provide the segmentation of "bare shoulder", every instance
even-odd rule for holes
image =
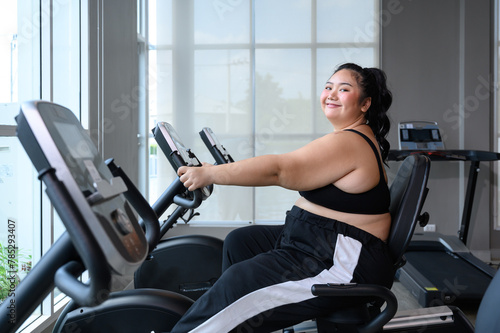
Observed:
[[[364,138],[360,135],[351,131],[337,131],[325,135],[315,140],[305,147],[307,154],[314,154],[320,158],[325,165],[335,165],[339,170],[343,170],[346,174],[351,172],[360,167],[365,167],[366,159],[369,154],[373,154],[372,150]],[[370,130],[361,132],[364,134],[371,140],[370,136],[374,137]]]
[[[352,131],[348,131],[344,130],[330,133],[319,139],[322,139],[330,144],[332,144],[344,151],[351,152],[351,153],[362,152],[366,149],[370,149],[370,147],[367,143],[366,139],[358,133]],[[370,128],[357,131],[363,134],[376,146],[377,146],[376,140]]]
[[[358,129],[356,129],[356,132],[352,131],[346,131],[348,130],[341,131],[334,133],[336,134],[344,140],[351,142],[356,145],[360,143],[366,143],[366,139],[368,139],[376,146],[378,146],[375,136],[372,131],[368,126],[363,126],[362,128]],[[362,133],[364,137],[361,135]]]
[[[367,125],[360,129],[357,129],[358,133],[350,131],[340,131],[331,133],[331,138],[329,140],[337,149],[337,153],[341,153],[344,158],[350,160],[351,164],[354,168],[364,168],[372,166],[370,165],[376,166],[376,160],[372,158],[374,152],[371,146],[368,144],[367,139],[371,141],[375,148],[379,146],[372,131]],[[377,148],[377,153],[380,157],[380,152]],[[360,133],[364,134],[365,137],[359,134]],[[370,163],[372,161],[375,163]]]

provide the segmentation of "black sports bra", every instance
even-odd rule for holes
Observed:
[[[348,193],[338,188],[331,183],[323,187],[309,191],[299,191],[299,194],[307,200],[319,205],[341,212],[361,214],[381,214],[389,212],[390,198],[390,192],[384,178],[382,162],[375,146],[371,140],[367,136],[360,132],[352,129],[345,130],[350,131],[358,134],[364,138],[370,145],[375,154],[379,168],[380,178],[379,183],[373,188],[365,192],[356,194]]]

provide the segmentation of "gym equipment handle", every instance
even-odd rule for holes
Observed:
[[[191,195],[194,196],[190,199],[191,198],[185,198],[179,195],[174,196],[173,201],[176,204],[185,208],[186,208],[190,209],[199,207],[201,205],[203,197],[202,196],[201,190],[198,189],[194,191],[188,191],[193,194]],[[183,187],[184,186],[178,177],[175,181],[181,183]]]
[[[114,176],[122,179],[127,187],[127,191],[123,193],[126,199],[127,199],[142,218],[142,222],[145,226],[145,234],[149,249],[148,253],[150,253],[156,246],[160,238],[160,231],[158,217],[147,201],[122,169],[114,163],[112,158],[105,161],[106,164]]]

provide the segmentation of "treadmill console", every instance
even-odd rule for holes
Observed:
[[[217,138],[211,128],[205,127],[199,133],[203,141],[215,160],[217,164],[223,164],[230,163],[234,162],[234,160]]]
[[[399,150],[440,150],[444,149],[444,144],[442,140],[437,122],[411,121],[413,122],[403,122],[399,123]]]
[[[16,118],[18,137],[38,172],[42,175],[46,170],[53,169],[58,180],[63,184],[87,225],[81,228],[88,228],[100,246],[109,265],[116,274],[125,275],[132,274],[147,256],[148,246],[145,236],[131,208],[122,194],[128,190],[121,177],[114,177],[104,162],[92,141],[74,114],[68,109],[53,103],[40,101],[23,103],[19,114]],[[65,225],[71,237],[78,237],[78,231]]]

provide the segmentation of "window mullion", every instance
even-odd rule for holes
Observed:
[[[316,108],[317,104],[317,99],[313,97],[316,96],[317,88],[317,81],[316,77],[317,73],[317,0],[312,0],[311,5],[311,96],[314,98],[311,98],[311,103],[312,131],[313,138],[318,131],[315,113]]]
[[[52,39],[53,35],[52,14],[52,0],[41,0],[40,27],[41,39],[40,48],[41,56],[40,54],[41,72],[41,99],[51,101],[53,100],[53,63],[52,46],[53,44]]]
[[[252,150],[253,148],[252,156],[256,156],[256,88],[256,67],[255,54],[256,50],[255,33],[255,0],[250,0],[250,26],[250,72],[251,70],[250,76],[251,82],[250,86],[251,92],[251,104],[250,109],[252,113],[252,141],[253,145]],[[257,216],[255,201],[256,203],[256,190],[253,186],[251,189],[252,193],[252,198],[253,202],[252,207],[252,220],[254,224]]]

